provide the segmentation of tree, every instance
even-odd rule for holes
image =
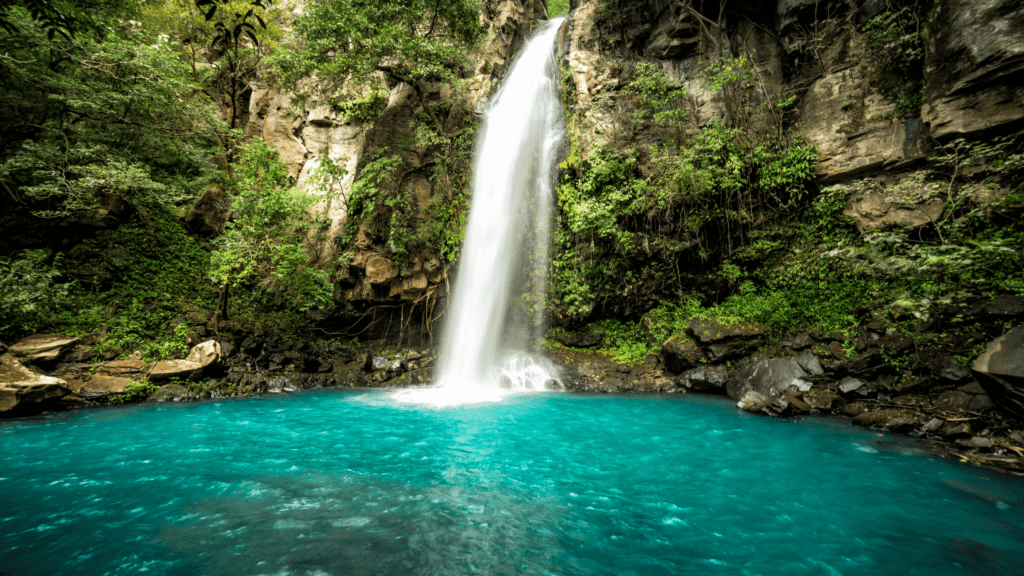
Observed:
[[[478,43],[484,33],[478,25],[480,0],[398,0],[387,2],[360,0],[311,0],[306,6],[306,13],[295,20],[294,31],[300,40],[296,46],[282,46],[274,60],[282,80],[289,89],[295,90],[299,103],[307,103],[312,95],[328,98],[336,94],[348,78],[361,78],[375,71],[382,71],[415,87],[415,81],[423,78],[454,79],[455,71],[466,63],[466,48]],[[315,77],[315,82],[304,82]]]
[[[91,15],[92,27],[74,35],[50,34],[45,24],[35,21],[27,8],[13,7],[3,12],[10,26],[0,30],[0,132],[0,184],[12,204],[40,218],[66,217],[93,211],[101,204],[127,203],[142,213],[188,202],[220,177],[210,160],[217,152],[216,118],[208,104],[188,97],[198,89],[168,38],[152,43],[142,31],[135,2],[123,1],[119,18]]]
[[[319,235],[327,224],[325,216],[311,214],[312,205],[322,199],[296,187],[284,164],[273,149],[262,140],[257,140],[242,148],[234,170],[235,178],[231,188],[232,209],[237,215],[215,241],[216,248],[212,256],[210,279],[222,286],[215,321],[226,315],[228,291],[233,287],[252,288],[280,303],[287,299],[288,303],[301,310],[329,305],[334,290],[327,272],[314,266],[318,259],[313,252]]]

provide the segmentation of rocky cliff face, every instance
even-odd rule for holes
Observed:
[[[928,156],[935,142],[945,143],[957,138],[976,139],[1017,132],[1024,128],[1024,85],[1019,80],[1024,62],[1024,6],[997,0],[978,2],[945,0],[914,15],[926,39],[920,70],[909,70],[902,82],[921,85],[919,101],[906,104],[886,86],[884,64],[871,49],[876,39],[862,31],[872,20],[911,3],[849,2],[842,0],[781,0],[752,6],[710,2],[694,3],[651,0],[636,2],[581,0],[565,30],[565,61],[581,101],[614,92],[629,81],[636,60],[653,61],[689,92],[692,108],[690,130],[712,121],[745,118],[757,130],[792,126],[817,146],[820,157],[817,172],[822,183],[908,169]],[[729,58],[745,58],[755,75],[750,98],[741,99],[725,90],[712,93],[704,64]],[[788,106],[763,106],[766,99],[794,99]]]
[[[473,66],[462,72],[467,85],[458,89],[433,82],[422,82],[412,85],[390,78],[382,71],[372,78],[351,80],[349,93],[329,103],[318,102],[308,112],[294,109],[290,94],[277,90],[261,78],[252,85],[248,117],[243,129],[246,136],[263,138],[277,150],[297,184],[324,197],[318,208],[331,216],[330,238],[343,238],[347,224],[351,238],[325,252],[330,259],[346,253],[336,282],[335,303],[344,310],[362,312],[379,304],[401,308],[422,304],[420,315],[429,307],[438,316],[443,309],[436,306],[447,294],[447,278],[451,262],[421,232],[400,249],[408,254],[405,263],[395,256],[397,247],[371,234],[363,222],[349,218],[348,207],[353,187],[368,160],[377,156],[397,154],[401,161],[392,185],[412,199],[412,219],[423,224],[432,219],[428,209],[432,198],[442,196],[436,170],[444,146],[414,141],[417,119],[433,114],[432,121],[442,126],[441,136],[453,138],[475,130],[474,110],[492,94],[537,18],[547,17],[544,0],[518,0],[510,2],[485,1],[478,24],[489,32],[485,43],[470,58]],[[354,118],[344,112],[345,101],[368,96],[378,85],[386,89],[382,107],[369,117]],[[324,182],[319,173],[327,161],[341,169],[341,177]],[[402,325],[396,314],[394,326]],[[446,111],[438,117],[434,109]]]

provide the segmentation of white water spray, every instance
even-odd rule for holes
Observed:
[[[552,365],[540,355],[539,345],[543,327],[543,308],[547,284],[548,250],[554,170],[565,133],[564,115],[558,91],[559,73],[553,46],[562,18],[550,21],[530,38],[485,112],[475,154],[470,217],[450,303],[434,388],[401,395],[404,399],[442,404],[467,403],[499,398],[509,391],[560,389]]]

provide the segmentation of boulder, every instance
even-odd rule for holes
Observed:
[[[805,353],[793,359],[807,372],[808,375],[815,376],[824,374],[824,370],[817,356],[812,353]]]
[[[71,393],[65,381],[57,378],[35,374],[23,366],[16,358],[5,354],[0,360],[0,416],[16,414],[25,411],[33,411],[39,408],[48,401],[62,398]]]
[[[202,364],[185,360],[170,360],[158,362],[150,371],[149,379],[154,382],[176,378],[193,380],[197,380],[202,376],[203,368]]]
[[[937,401],[937,407],[941,410],[948,412],[959,412],[969,409],[974,396],[957,390],[942,392]]]
[[[978,382],[995,405],[1018,418],[1024,419],[1024,324],[1013,329],[992,341],[986,346],[986,351],[977,358],[972,365],[972,371]]]
[[[861,232],[866,232],[895,229],[915,229],[939,221],[945,210],[945,201],[940,198],[930,198],[917,201],[901,201],[892,196],[882,192],[853,195],[843,210],[843,215],[852,219]]]
[[[186,361],[200,364],[205,371],[219,366],[222,362],[224,358],[220,344],[214,340],[209,340],[196,345],[190,351],[186,359]]]
[[[177,402],[187,399],[189,394],[188,388],[180,384],[173,383],[162,386],[158,391],[148,398],[149,401],[162,402],[172,401]]]
[[[79,338],[70,338],[58,335],[38,334],[28,337],[9,347],[9,352],[26,357],[34,361],[48,362],[55,361],[67,350],[79,343]]]
[[[145,364],[141,359],[135,358],[128,358],[130,359],[106,362],[98,366],[98,373],[114,376],[125,376],[140,375],[144,373],[145,369]]]
[[[869,411],[858,414],[853,419],[854,424],[860,426],[878,428],[895,431],[904,431],[918,428],[923,422],[923,416],[916,411],[905,409],[882,409],[884,410]]]
[[[399,269],[390,260],[378,254],[373,254],[366,259],[366,278],[370,284],[379,286],[387,284],[398,277]]]
[[[224,189],[217,187],[211,187],[203,193],[185,217],[185,223],[194,233],[205,236],[212,236],[220,233],[224,228],[230,206],[228,195]]]
[[[718,393],[724,393],[728,379],[728,369],[722,366],[703,365],[685,372],[680,378],[680,383],[687,388],[696,391],[704,391]]]
[[[704,354],[700,347],[692,340],[688,338],[682,341],[678,337],[674,337],[662,344],[661,353],[666,369],[674,373],[680,373],[699,365],[704,358]]]
[[[760,326],[742,322],[733,324],[725,324],[714,320],[695,318],[687,322],[687,332],[705,349],[707,358],[712,363],[718,363],[744,356],[755,350],[760,345],[764,328]]]
[[[741,399],[748,391],[753,390],[761,394],[772,397],[777,397],[783,394],[792,387],[802,391],[810,390],[812,384],[802,379],[809,374],[794,360],[786,359],[770,358],[761,360],[747,367],[731,378],[727,384],[727,393],[730,398]]]
[[[96,398],[124,392],[126,386],[134,382],[132,379],[122,377],[99,375],[95,375],[87,382],[74,382],[69,387],[78,395],[88,398]]]
[[[858,379],[850,377],[846,377],[839,382],[838,387],[839,391],[844,394],[848,394],[855,393],[865,387],[865,383]]]
[[[856,402],[852,403],[841,405],[840,412],[846,416],[855,417],[870,410],[870,405],[863,402]]]
[[[823,412],[830,412],[833,408],[835,401],[838,400],[838,395],[834,391],[821,389],[812,389],[803,393],[803,400],[808,403],[811,408]]]

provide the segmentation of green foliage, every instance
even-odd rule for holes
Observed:
[[[347,121],[369,122],[375,119],[382,113],[386,106],[388,98],[387,92],[378,87],[373,87],[365,94],[359,97],[334,101],[334,107],[341,111]]]
[[[42,318],[58,309],[67,301],[69,286],[55,281],[62,275],[58,269],[61,263],[61,255],[57,254],[52,260],[44,250],[24,250],[19,257],[0,257],[0,334],[11,334],[21,331],[33,331],[45,322]]]
[[[209,160],[218,150],[215,113],[208,103],[185,97],[196,90],[190,71],[168,41],[151,42],[135,20],[111,20],[98,24],[94,33],[51,37],[20,8],[11,7],[5,13],[15,25],[13,33],[0,33],[0,53],[6,54],[0,63],[0,127],[0,185],[16,208],[44,218],[90,215],[101,209],[123,202],[144,213],[187,203],[220,177]],[[132,17],[136,5],[125,3],[121,18]]]
[[[708,90],[713,93],[717,93],[731,85],[736,85],[746,88],[753,82],[755,76],[745,56],[724,56],[706,63],[700,63],[700,73],[705,78]]]
[[[232,209],[237,215],[216,240],[209,275],[211,281],[233,287],[246,287],[279,299],[283,297],[295,308],[301,310],[326,306],[331,302],[333,288],[327,271],[317,265],[315,249],[326,224],[322,216],[314,216],[310,210],[319,199],[295,186],[283,163],[272,148],[260,139],[243,148],[235,168],[236,179],[231,189]]]
[[[924,230],[912,234],[904,229],[867,234],[861,240],[841,244],[831,257],[845,262],[856,271],[880,279],[899,279],[897,297],[909,301],[929,300],[955,292],[1009,291],[1024,295],[1024,227],[1015,216],[1024,202],[1024,187],[1021,175],[1024,168],[1024,150],[1017,140],[1003,138],[988,142],[968,142],[960,138],[940,148],[941,155],[932,159],[934,170],[918,172],[886,191],[902,201],[942,200],[947,207],[943,215]],[[858,193],[861,189],[854,184],[834,187],[837,193],[848,195]],[[986,168],[976,174],[967,167]]]
[[[297,47],[285,45],[273,55],[276,69],[286,86],[296,91],[300,103],[308,103],[313,89],[329,98],[339,92],[347,79],[367,77],[370,73],[380,70],[413,84],[419,79],[428,77],[451,81],[466,62],[466,49],[477,44],[485,34],[478,24],[480,5],[478,0],[455,0],[444,2],[428,0],[407,0],[400,2],[369,3],[358,0],[340,0],[329,2],[312,2],[305,6],[303,14],[295,19],[293,30],[300,40]],[[302,83],[305,79],[316,76],[316,83]]]
[[[151,383],[147,380],[143,380],[136,382],[132,382],[126,385],[124,391],[118,394],[113,394],[107,397],[107,403],[117,405],[145,400],[159,389],[159,386]]]
[[[678,86],[670,82],[665,71],[650,63],[642,62],[637,65],[633,79],[626,87],[626,91],[633,96],[634,111],[632,115],[633,121],[638,123],[651,122],[656,125],[668,127],[674,129],[676,140],[681,139],[682,124],[689,117],[689,110],[685,105],[688,93]]]
[[[920,109],[922,102],[924,49],[923,32],[921,25],[927,2],[915,1],[912,5],[886,11],[870,19],[861,29],[870,57],[878,69],[874,79],[887,97],[897,105],[894,111],[888,114],[886,118],[897,118]]]
[[[602,336],[608,352],[616,362],[628,365],[638,364],[644,361],[649,354],[657,352],[658,348],[651,342],[638,324],[626,323],[612,319],[605,319],[590,325],[594,332]]]
[[[570,9],[571,0],[548,0],[547,5],[549,19],[567,15]]]

